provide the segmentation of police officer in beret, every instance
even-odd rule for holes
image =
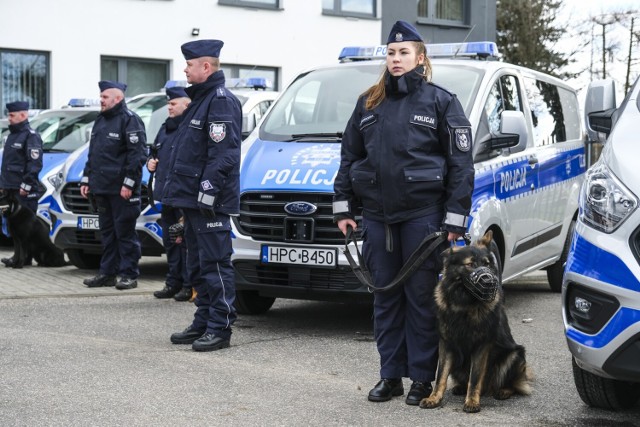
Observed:
[[[35,213],[37,209],[38,201],[42,194],[39,184],[38,176],[42,168],[42,140],[39,134],[30,127],[28,119],[29,102],[24,101],[7,103],[9,127],[10,132],[5,143],[0,175],[0,187],[3,191],[15,193],[22,206],[27,207]],[[13,257],[9,258],[2,258],[0,261],[8,267],[12,267],[14,263]],[[24,265],[32,265],[31,254],[27,254]]]
[[[234,307],[235,293],[234,272],[231,262],[232,249],[230,216],[239,214],[239,172],[242,114],[240,101],[225,87],[225,76],[220,68],[219,57],[223,42],[218,40],[197,40],[180,46],[186,62],[185,74],[191,86],[185,89],[192,101],[185,113],[174,141],[174,145],[168,165],[170,172],[165,183],[162,203],[181,208],[184,214],[185,238],[187,245],[187,265],[190,282],[197,293],[195,303],[197,307],[192,323],[184,331],[172,334],[171,341],[176,344],[191,344],[194,351],[213,351],[228,347],[236,314]]]
[[[141,210],[140,196],[142,169],[146,156],[145,147],[146,137],[144,123],[136,114],[127,108],[124,98],[125,84],[113,81],[99,81],[101,111],[93,126],[87,161],[80,184],[82,197],[90,199],[98,212],[100,229],[102,236],[103,252],[98,275],[83,282],[87,287],[114,286],[119,290],[137,288],[137,278],[139,274],[138,263],[141,253],[140,245],[135,228],[136,222]],[[117,276],[121,277],[116,283]]]
[[[386,67],[380,80],[360,97],[343,135],[340,168],[334,183],[335,197],[333,207],[334,217],[340,230],[346,234],[347,226],[355,227],[356,206],[362,205],[363,247],[365,262],[377,287],[388,285],[425,237],[439,230],[448,231],[448,241],[454,241],[466,232],[474,181],[474,171],[471,149],[471,127],[460,103],[454,94],[430,82],[431,67],[422,38],[413,25],[399,20],[392,28],[387,41]],[[375,402],[386,401],[404,394],[403,376],[413,380],[405,402],[410,405],[416,405],[431,393],[437,365],[439,340],[433,292],[437,281],[440,250],[436,250],[416,272],[401,285],[387,292],[374,292],[374,331],[380,359],[380,380],[369,393],[368,399]]]
[[[161,221],[163,241],[169,269],[167,274],[164,289],[154,292],[155,297],[160,299],[173,298],[178,301],[188,301],[192,296],[192,288],[188,281],[186,263],[186,244],[173,237],[172,227],[180,224],[182,213],[180,209],[164,204],[161,209]],[[166,89],[169,116],[160,128],[152,147],[152,155],[147,161],[147,167],[149,171],[154,173],[155,177],[154,181],[153,194],[155,200],[161,200],[165,183],[169,170],[167,166],[179,124],[182,122],[183,114],[190,102],[184,87],[175,86]]]

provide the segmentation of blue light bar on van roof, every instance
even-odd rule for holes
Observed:
[[[169,80],[165,83],[164,88],[165,89],[173,87],[187,87],[188,85],[187,81],[185,80]]]
[[[465,43],[426,44],[428,58],[443,57],[456,57],[458,56],[488,58],[489,57],[497,58],[501,57],[495,42],[469,42]],[[376,46],[350,47],[343,48],[338,59],[341,61],[348,61],[367,60],[386,57],[387,49],[387,45],[380,45]]]
[[[66,106],[71,107],[83,107],[96,106],[100,105],[100,100],[98,99],[80,98],[71,98]]]
[[[272,82],[269,79],[261,77],[252,77],[248,78],[232,78],[226,79],[226,87],[231,88],[244,88],[263,89],[272,88],[273,86]]]

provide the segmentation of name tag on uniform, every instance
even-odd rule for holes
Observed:
[[[432,116],[420,114],[412,113],[410,117],[410,123],[422,126],[431,127],[429,128],[437,129],[437,125],[436,118]]]
[[[201,130],[203,127],[204,121],[199,119],[192,119],[189,124],[189,127]]]

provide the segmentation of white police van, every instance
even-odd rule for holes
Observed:
[[[332,221],[333,184],[339,166],[341,136],[358,97],[378,79],[383,69],[386,46],[345,48],[340,56],[341,64],[315,68],[301,73],[280,96],[260,125],[244,143],[242,149],[240,215],[233,218],[234,252],[232,259],[236,272],[237,297],[236,307],[240,313],[257,313],[269,310],[276,297],[307,299],[343,300],[350,296],[361,298],[368,291],[355,277],[341,251],[345,239]],[[457,94],[473,127],[473,151],[476,173],[469,231],[474,240],[491,229],[500,251],[504,282],[538,269],[546,268],[551,290],[560,291],[570,232],[577,216],[577,197],[586,167],[585,145],[576,92],[557,78],[495,60],[499,55],[493,42],[426,46],[433,65],[433,82]]]
[[[571,352],[575,385],[582,400],[590,406],[616,410],[631,408],[640,400],[640,183],[638,176],[640,105],[640,79],[639,77],[617,110],[614,86],[612,80],[592,82],[587,93],[585,111],[590,139],[606,142],[600,158],[587,172],[580,196],[580,211],[565,270],[563,289],[563,316],[567,343]]]

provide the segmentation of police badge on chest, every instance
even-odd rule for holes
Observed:
[[[216,143],[222,142],[226,136],[226,123],[218,123],[214,122],[210,124],[209,133],[210,139]]]

